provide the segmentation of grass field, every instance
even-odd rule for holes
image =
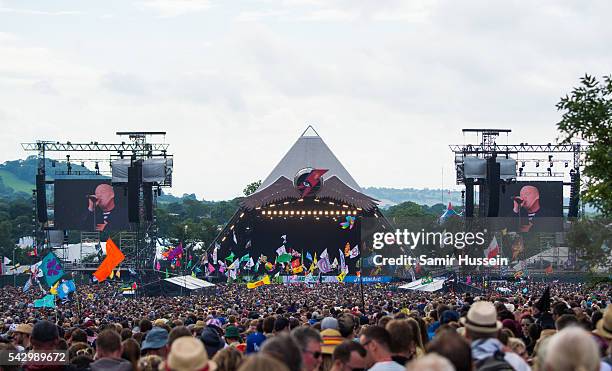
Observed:
[[[1,177],[5,186],[10,187],[16,192],[21,191],[30,194],[35,187],[35,183],[29,183],[16,177],[15,175],[5,170],[0,170],[0,179]]]

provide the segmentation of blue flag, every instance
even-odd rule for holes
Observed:
[[[59,286],[57,290],[58,294],[59,299],[63,299],[67,298],[69,293],[76,291],[76,287],[73,280],[68,280],[63,282],[59,285]]]
[[[58,258],[51,252],[45,256],[40,267],[45,277],[46,282],[49,286],[53,286],[64,274],[64,272],[62,268]]]
[[[42,298],[34,301],[34,307],[37,308],[46,307],[51,308],[55,308],[55,296],[51,294],[48,294]]]
[[[308,260],[313,261],[313,258],[311,254],[309,253],[311,252],[307,252],[306,257]]]

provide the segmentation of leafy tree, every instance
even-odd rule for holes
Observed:
[[[582,261],[587,262],[590,267],[595,267],[612,268],[611,252],[612,244],[612,226],[607,219],[599,217],[600,218],[593,218],[577,220],[572,223],[567,235],[568,245],[575,251]]]
[[[583,174],[586,176],[584,190],[582,194],[583,200],[596,208],[605,216],[612,216],[612,163],[612,76],[604,76],[601,82],[594,77],[587,74],[580,79],[580,86],[574,88],[572,92],[561,99],[556,106],[559,111],[563,111],[562,119],[557,125],[564,137],[563,141],[567,143],[574,139],[581,139],[589,142],[590,146],[586,153],[587,163]]]
[[[259,180],[249,184],[244,188],[243,192],[245,196],[248,196],[252,194],[258,189],[262,182],[263,181]]]

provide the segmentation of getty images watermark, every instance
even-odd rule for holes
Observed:
[[[372,246],[376,251],[373,257],[373,263],[377,266],[413,266],[417,265],[426,266],[451,266],[455,265],[464,266],[500,266],[509,264],[509,259],[499,256],[499,247],[489,246],[491,254],[484,250],[487,245],[485,238],[485,232],[427,232],[423,229],[417,233],[406,229],[398,229],[393,232],[376,232],[372,234]],[[408,247],[412,252],[419,247],[428,247],[426,246],[451,247],[460,250],[476,247],[476,251],[484,252],[487,257],[476,257],[465,254],[459,254],[458,256],[448,255],[437,257],[430,257],[425,254],[413,255],[405,253]],[[394,246],[396,251],[403,252],[398,256],[382,256],[383,248]]]

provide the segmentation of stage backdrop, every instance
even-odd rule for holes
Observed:
[[[129,230],[127,210],[127,197],[124,193],[124,187],[111,187],[110,180],[92,179],[63,179],[54,181],[54,207],[55,229],[90,231]]]
[[[340,264],[339,249],[344,252],[347,244],[352,248],[358,245],[360,241],[360,222],[358,217],[352,229],[342,229],[340,223],[345,221],[345,217],[315,219],[311,217],[297,218],[277,218],[271,219],[257,216],[251,237],[252,242],[251,254],[254,258],[262,254],[266,255],[272,263],[276,255],[276,250],[282,246],[286,236],[285,248],[300,252],[304,257],[304,265],[308,268],[311,262],[306,257],[309,252],[313,258],[316,251],[317,260],[326,248],[332,263],[336,258]],[[355,266],[359,257],[352,258],[345,256],[345,261],[349,268],[350,274],[355,274],[356,270]],[[338,274],[338,269],[334,269],[329,275]]]
[[[520,181],[515,183],[502,186],[500,194],[500,199],[499,218],[508,218],[508,226],[511,231],[520,230],[523,225],[523,232],[553,232],[562,230],[563,214],[563,183],[559,181],[550,182],[542,181]],[[530,224],[529,228],[524,226]]]

